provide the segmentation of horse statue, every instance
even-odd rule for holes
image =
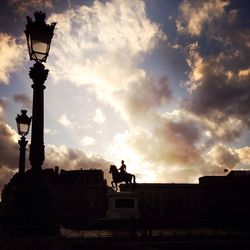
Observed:
[[[110,168],[109,173],[113,174],[112,175],[113,181],[111,183],[112,187],[116,189],[114,190],[117,191],[118,189],[117,184],[121,182],[125,182],[127,185],[130,184],[135,186],[136,183],[135,178],[136,180],[135,175],[126,172],[124,173],[120,173],[115,165],[110,165]]]

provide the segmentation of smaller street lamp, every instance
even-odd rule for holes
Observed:
[[[26,146],[28,142],[25,137],[28,134],[30,126],[31,121],[31,117],[28,117],[27,114],[27,110],[21,110],[21,115],[18,114],[16,118],[18,133],[21,137],[18,142],[19,146],[20,146],[19,151],[20,149],[19,162],[19,173],[22,174],[25,172],[25,156]]]

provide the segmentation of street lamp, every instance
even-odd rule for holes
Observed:
[[[18,134],[22,136],[21,137],[18,142],[19,146],[20,146],[19,151],[20,149],[19,162],[19,173],[22,174],[25,172],[25,156],[26,146],[28,142],[25,137],[28,134],[30,126],[31,121],[31,117],[28,117],[27,114],[27,110],[21,110],[21,115],[18,114],[16,118],[16,121],[18,130]]]
[[[36,63],[30,69],[29,75],[33,82],[32,89],[33,87],[33,98],[32,121],[32,130],[31,137],[30,154],[29,158],[31,163],[31,170],[41,170],[44,159],[45,159],[44,154],[44,90],[45,88],[44,83],[48,75],[48,71],[42,63],[46,61],[49,51],[53,33],[56,23],[48,24],[45,23],[46,14],[40,11],[40,12],[34,12],[35,20],[34,22],[31,17],[27,17],[27,23],[25,32],[27,40],[28,50],[29,50],[30,60],[34,60]]]

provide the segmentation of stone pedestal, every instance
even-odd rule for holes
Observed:
[[[138,203],[137,196],[135,193],[131,192],[115,192],[109,194],[108,197],[109,204],[109,208],[106,214],[106,218],[109,219],[124,219],[139,218]]]

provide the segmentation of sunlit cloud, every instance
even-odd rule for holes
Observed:
[[[186,61],[189,68],[188,79],[183,86],[189,91],[189,95],[177,112],[164,113],[164,110],[173,99],[173,92],[169,84],[168,76],[156,77],[144,69],[141,64],[149,53],[153,52],[156,47],[168,37],[162,31],[160,26],[149,19],[145,11],[145,4],[141,1],[110,1],[106,3],[96,1],[93,6],[80,6],[60,14],[54,14],[49,18],[49,22],[58,21],[57,29],[51,52],[51,75],[55,83],[63,79],[69,81],[77,86],[85,86],[85,90],[96,96],[98,100],[110,106],[121,114],[121,117],[128,126],[128,130],[117,134],[109,143],[108,151],[103,154],[119,163],[122,157],[132,166],[132,170],[139,173],[137,166],[144,165],[146,170],[140,176],[144,178],[151,175],[156,167],[161,176],[161,181],[166,180],[168,174],[180,171],[179,181],[191,181],[201,174],[218,173],[222,170],[214,160],[209,164],[205,159],[206,153],[211,151],[217,140],[228,141],[233,141],[240,136],[246,125],[243,118],[236,116],[237,108],[243,107],[247,103],[246,99],[242,99],[241,103],[236,103],[236,98],[233,107],[228,106],[227,96],[220,86],[225,83],[225,89],[239,93],[245,87],[245,80],[241,80],[241,85],[233,84],[236,74],[234,69],[224,67],[224,62],[232,60],[222,54],[209,57],[204,57],[200,50],[200,45],[195,41],[186,47]],[[223,18],[228,1],[217,1],[214,5],[207,1],[193,4],[185,1],[179,6],[178,31],[185,35],[197,36],[201,35],[204,27],[219,18]],[[101,124],[105,120],[97,108],[94,115],[94,121]],[[73,127],[73,121],[67,116],[62,116],[61,122],[66,126]],[[92,139],[86,138],[81,143],[86,145],[94,143]],[[238,69],[237,73],[246,76],[245,68]],[[182,45],[178,43],[172,49],[184,49]],[[219,99],[215,93],[220,94]]]
[[[45,134],[54,135],[60,134],[59,133],[59,131],[57,129],[45,128],[44,131]]]
[[[4,114],[5,109],[7,104],[6,105],[6,101],[4,97],[0,97],[0,118],[2,118]]]
[[[63,145],[56,146],[52,145],[45,145],[45,161],[42,168],[53,168],[58,165],[62,169],[68,170],[81,169],[102,169],[105,174],[105,178],[110,181],[110,175],[108,174],[108,170],[110,163],[102,158],[103,157],[93,155],[89,156],[83,151],[78,149],[74,149]],[[18,171],[18,162],[19,156],[18,143],[19,135],[9,125],[2,121],[0,121],[0,160],[1,158],[0,167],[0,192],[4,185],[9,182],[14,173]],[[27,150],[26,159],[26,169],[30,169],[30,164],[28,160],[28,156],[29,150]]]
[[[226,145],[221,144],[217,144],[208,152],[208,156],[210,159],[211,164],[214,164],[222,168],[228,168],[233,169],[240,161],[238,154],[231,148],[224,146]]]
[[[190,80],[185,83],[185,85],[189,91],[192,91],[196,89],[202,83],[201,81],[203,76],[205,65],[205,63],[203,59],[199,53],[198,50],[199,47],[198,42],[194,42],[196,43],[190,44],[187,48],[188,52],[188,56],[186,60],[189,67],[190,67],[189,78]]]
[[[50,17],[49,21],[57,20],[58,24],[53,43],[53,50],[51,50],[51,57],[53,62],[50,66],[51,76],[58,82],[62,77],[77,85],[86,85],[90,91],[93,91],[100,100],[110,104],[115,107],[116,105],[113,101],[113,96],[116,92],[125,91],[133,87],[133,85],[139,81],[143,81],[145,77],[145,73],[144,69],[138,66],[142,57],[151,51],[157,45],[158,41],[166,39],[165,35],[157,24],[150,21],[146,16],[145,5],[144,1],[112,1],[105,3],[97,1],[90,7],[84,5],[70,11],[67,11],[61,14],[55,14]]]
[[[68,115],[68,114],[65,113],[63,114],[59,117],[58,122],[62,124],[64,126],[68,128],[75,129],[75,128],[79,128],[82,126],[79,123],[71,119]]]
[[[17,141],[18,141],[19,137],[15,130],[12,129],[9,125],[4,122],[0,120],[0,160],[1,158],[0,165],[0,189],[1,191],[3,187],[5,183],[6,184],[17,170],[18,166],[18,161],[19,153]]]
[[[193,36],[199,36],[203,30],[205,24],[207,25],[215,19],[220,18],[223,14],[227,5],[228,7],[229,1],[225,0],[205,1],[194,1],[184,0],[179,7],[180,14],[176,21],[177,31],[183,33],[189,34]]]
[[[248,146],[234,150],[237,152],[242,164],[248,164],[249,166],[250,162],[250,147]]]
[[[250,76],[250,68],[246,68],[248,69],[243,69],[239,71],[239,78],[242,79],[249,78]]]
[[[102,157],[94,155],[90,156],[89,156],[83,151],[79,149],[71,148],[68,147],[64,145],[57,146],[51,145],[47,145],[45,149],[46,157],[44,165],[46,167],[54,168],[55,166],[59,166],[60,169],[68,170],[91,169],[101,169],[104,171],[105,177],[109,182],[110,180],[110,174],[108,173],[110,162],[106,161]]]
[[[59,119],[59,122],[65,126],[68,127],[72,127],[73,126],[71,121],[68,117],[67,114],[62,114]]]
[[[23,55],[23,46],[16,43],[16,38],[13,37],[5,33],[0,33],[0,55],[1,53],[0,62],[0,83],[7,84],[9,84],[9,80],[10,76],[11,73],[17,70],[17,67],[20,67],[22,63],[24,58]]]
[[[96,140],[92,137],[88,136],[84,136],[80,141],[80,143],[84,146],[91,146],[95,144]]]
[[[105,122],[106,118],[103,112],[100,108],[97,108],[94,113],[94,117],[93,118],[94,122],[98,123],[99,124],[103,124]]]

